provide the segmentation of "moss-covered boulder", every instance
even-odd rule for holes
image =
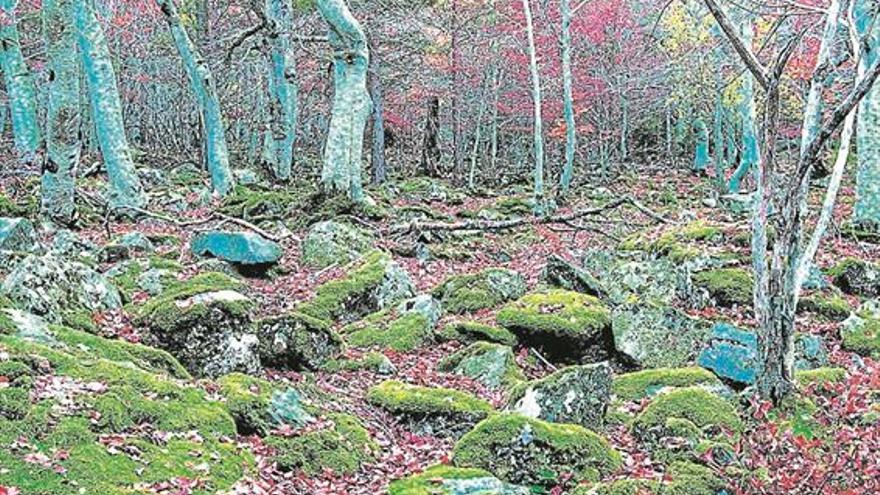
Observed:
[[[254,331],[260,341],[259,354],[263,365],[283,370],[317,370],[341,351],[343,346],[342,340],[336,332],[332,330],[326,321],[294,312],[282,316],[263,319],[254,323]]]
[[[442,329],[437,334],[438,339],[444,341],[456,341],[464,343],[471,343],[479,341],[483,341],[501,344],[509,346],[515,346],[518,342],[516,335],[504,328],[468,320],[451,320],[444,325]]]
[[[32,252],[39,249],[39,244],[34,226],[30,220],[23,218],[14,218],[0,217],[0,251],[19,251]]]
[[[297,311],[308,316],[330,322],[339,321],[345,323],[355,321],[370,313],[389,308],[403,300],[414,296],[413,284],[409,276],[401,266],[392,260],[390,255],[381,251],[373,251],[364,257],[361,262],[342,278],[324,283],[316,289],[315,297],[297,307]]]
[[[723,385],[718,378],[708,370],[697,367],[688,367],[686,368],[669,368],[651,369],[630,373],[622,374],[615,377],[612,383],[612,392],[615,397],[625,401],[639,401],[645,398],[652,397],[668,389],[697,386],[709,389],[718,389]]]
[[[693,275],[693,282],[695,287],[704,291],[720,306],[726,307],[739,306],[750,306],[753,302],[753,288],[754,282],[750,273],[746,270],[739,268],[722,268],[698,272]]]
[[[575,292],[562,290],[551,290],[547,292],[530,294],[503,307],[496,315],[498,324],[510,330],[524,343],[542,348],[553,358],[565,360],[577,360],[589,354],[592,348],[600,347],[608,337],[611,324],[610,310],[595,297]]]
[[[858,311],[850,316],[843,324],[841,330],[842,345],[844,349],[854,352],[863,356],[880,359],[880,304],[876,301],[868,301],[860,307]]]
[[[798,301],[797,309],[799,313],[806,312],[818,315],[828,320],[839,321],[846,319],[852,313],[853,309],[849,302],[838,294],[829,294],[817,293],[801,297]]]
[[[804,387],[814,384],[818,385],[840,383],[846,378],[846,370],[842,368],[832,367],[823,367],[810,370],[797,371],[795,374],[795,381],[799,386]]]
[[[171,352],[193,375],[215,377],[237,371],[254,374],[260,370],[257,338],[251,331],[251,315],[254,302],[235,290],[241,283],[222,274],[216,273],[205,273],[171,287],[160,296],[135,309],[134,323],[150,331],[148,342]]]
[[[857,295],[863,297],[876,297],[880,296],[880,265],[856,258],[848,258],[830,270],[830,274],[833,278],[833,283],[847,294]]]
[[[438,364],[438,370],[472,378],[490,388],[507,388],[522,381],[526,378],[517,364],[511,348],[504,345],[486,342],[475,342],[467,347],[453,354],[442,359]]]
[[[510,410],[527,416],[551,422],[577,424],[593,430],[601,429],[611,393],[612,371],[607,363],[565,367],[544,378],[519,385],[510,394]]]
[[[451,457],[456,466],[484,469],[502,480],[519,485],[549,487],[560,485],[572,485],[582,481],[594,481],[615,471],[621,464],[621,457],[602,436],[578,425],[555,424],[517,414],[498,414],[485,419],[456,443]]]
[[[144,292],[151,296],[158,296],[167,288],[175,284],[179,273],[183,270],[183,266],[178,262],[157,256],[152,256],[145,259],[132,259],[119,262],[107,269],[104,273],[118,289],[124,300],[128,303],[137,292]]]
[[[332,221],[327,221],[314,224],[310,227],[302,246],[303,260],[307,265],[317,269],[322,269],[332,265],[345,265],[356,260],[372,249],[374,241],[373,237],[362,229],[347,223]]]
[[[600,250],[593,250],[588,252],[584,259],[584,267],[599,279],[604,289],[607,300],[614,304],[634,304],[643,302],[661,306],[667,306],[678,300],[684,301],[690,305],[697,306],[703,304],[699,294],[692,290],[689,271],[686,267],[667,259],[643,260],[621,257],[617,253]]]
[[[343,475],[355,473],[363,464],[373,461],[377,456],[379,448],[366,429],[356,417],[346,414],[328,414],[329,424],[320,429],[312,430],[293,436],[271,436],[266,439],[266,445],[273,449],[274,453],[271,457],[281,469],[288,471],[299,471],[308,476],[315,476],[328,471]]]
[[[646,302],[639,304],[625,304],[615,307],[612,311],[612,332],[616,351],[626,360],[639,367],[653,368],[658,367],[679,367],[693,361],[705,344],[711,330],[711,325],[707,322],[694,318],[671,306],[657,306]]]
[[[725,481],[713,470],[704,466],[684,461],[676,461],[671,464],[667,470],[666,475],[662,481],[630,478],[618,480],[608,483],[603,483],[590,486],[581,487],[572,492],[573,495],[718,495],[724,493],[728,487]]]
[[[525,278],[515,271],[499,268],[490,268],[477,273],[452,276],[434,290],[433,294],[441,303],[445,311],[456,314],[463,314],[497,306],[505,302],[522,296],[526,290]]]
[[[461,468],[445,465],[435,465],[418,474],[392,482],[389,487],[388,495],[530,495],[530,490],[503,482],[487,471],[481,469],[467,468]]]
[[[292,388],[278,387],[263,379],[239,373],[234,373],[218,378],[219,391],[229,412],[235,420],[238,432],[243,435],[257,434],[266,435],[271,429],[286,426],[294,428],[301,428],[317,420],[305,407],[298,391]]]
[[[542,280],[550,286],[586,294],[598,297],[602,297],[604,293],[601,284],[592,274],[555,254],[549,257],[546,265],[542,273]]]
[[[489,415],[493,410],[489,403],[468,393],[446,388],[433,388],[410,385],[391,379],[371,388],[367,394],[367,400],[372,404],[383,409],[405,421],[412,429],[420,433],[455,436],[460,435],[476,423]]]
[[[19,308],[44,317],[54,323],[60,322],[65,311],[76,310],[101,311],[120,307],[122,303],[119,293],[106,277],[83,264],[75,261],[70,261],[52,254],[48,254],[41,256],[31,255],[18,262],[11,272],[4,280],[0,293],[14,302]]]
[[[433,340],[433,332],[441,312],[439,304],[431,295],[421,295],[401,303],[395,309],[376,312],[359,321],[346,326],[341,331],[346,342],[351,346],[357,348],[370,348],[374,347],[399,351],[411,351]]]

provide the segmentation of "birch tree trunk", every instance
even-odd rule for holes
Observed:
[[[334,52],[334,94],[330,126],[324,153],[324,165],[322,173],[322,182],[325,192],[331,194],[346,193],[351,200],[358,202],[364,201],[361,173],[364,130],[371,111],[371,104],[367,86],[367,72],[369,61],[367,42],[363,29],[353,16],[344,0],[317,0],[317,6],[320,14],[329,25],[329,43]]]
[[[370,63],[369,88],[373,105],[372,124],[372,152],[371,156],[372,172],[372,184],[380,184],[385,182],[387,175],[385,153],[384,95],[384,89],[381,72],[381,65],[375,40],[371,36],[370,43],[370,50],[371,54]]]
[[[861,102],[858,113],[857,134],[858,164],[856,178],[856,201],[854,209],[854,222],[874,228],[880,227],[880,88],[874,87]],[[863,40],[864,49],[859,65],[863,71],[877,61],[880,48],[880,28],[877,24],[876,3],[870,0],[855,0],[854,19],[859,38]]]
[[[743,84],[741,90],[742,98],[741,109],[742,131],[742,152],[739,165],[732,175],[728,185],[729,192],[736,193],[740,191],[742,180],[756,165],[760,159],[757,135],[757,113],[755,99],[754,76],[747,71],[743,75]],[[743,42],[751,46],[753,38],[753,31],[752,20],[748,18],[742,22],[741,29]]]
[[[560,196],[564,197],[568,192],[572,181],[574,156],[577,143],[577,137],[573,104],[573,84],[571,56],[571,26],[572,18],[570,0],[561,0],[560,8],[562,20],[561,49],[563,84],[563,110],[566,127],[565,162],[560,180]]]
[[[535,157],[534,180],[534,213],[541,216],[544,212],[544,182],[543,171],[544,163],[542,108],[542,101],[540,79],[538,68],[531,9],[529,0],[522,0],[526,23],[526,28],[528,40],[528,47],[532,85],[534,112],[534,151]]]
[[[234,186],[234,179],[230,166],[223,117],[212,74],[206,62],[198,51],[182,24],[174,0],[156,0],[165,18],[182,60],[204,124],[207,169],[210,173],[212,188],[215,194],[223,196],[231,192]]]
[[[47,48],[49,77],[48,90],[46,148],[47,152],[41,187],[41,212],[48,219],[58,224],[69,225],[75,220],[75,176],[79,164],[82,144],[79,137],[81,121],[80,114],[80,69],[74,28],[72,23],[74,0],[43,0],[42,11],[43,30]]]
[[[17,0],[1,0],[0,7],[5,18],[0,25],[0,66],[3,72],[10,108],[15,146],[21,160],[25,163],[33,163],[37,158],[37,152],[41,144],[40,128],[37,118],[37,98],[33,78],[22,54],[15,10],[18,4]]]
[[[694,122],[694,129],[696,140],[695,155],[693,163],[693,170],[697,172],[704,172],[708,166],[710,160],[709,155],[709,135],[707,127],[702,118],[697,118]]]
[[[298,110],[298,88],[292,38],[293,9],[290,0],[266,0],[265,12],[271,26],[269,40],[271,48],[271,62],[272,68],[269,85],[272,95],[270,132],[272,138],[268,144],[268,158],[276,178],[282,181],[288,181],[291,175],[296,141]]]
[[[88,84],[89,99],[98,142],[102,153],[110,184],[109,204],[112,209],[125,206],[140,207],[145,206],[146,198],[136,171],[125,132],[120,98],[117,86],[116,77],[106,39],[94,9],[94,3],[90,0],[74,0],[74,18],[82,63]]]

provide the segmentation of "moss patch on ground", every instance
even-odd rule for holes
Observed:
[[[327,469],[339,474],[351,474],[357,471],[362,465],[375,459],[379,448],[356,417],[345,414],[333,414],[328,417],[333,425],[329,427],[307,432],[297,436],[271,436],[266,439],[266,444],[274,449],[276,453],[271,457],[282,469],[290,471],[300,471],[309,476],[319,475]]]
[[[699,272],[693,275],[693,282],[696,287],[704,289],[720,306],[746,306],[752,304],[754,281],[751,274],[747,270],[739,268],[724,268]]]
[[[654,395],[661,390],[669,387],[680,388],[700,385],[707,386],[713,386],[722,385],[719,379],[711,372],[703,368],[692,367],[690,368],[670,368],[652,369],[619,375],[614,378],[612,385],[612,392],[617,398],[627,401],[637,401]]]
[[[440,340],[449,341],[456,341],[466,343],[470,343],[480,341],[492,342],[510,346],[515,346],[518,342],[517,336],[505,328],[484,324],[479,322],[463,320],[455,320],[447,323],[436,335]]]

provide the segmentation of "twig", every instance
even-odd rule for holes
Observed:
[[[547,360],[534,348],[529,348],[532,353],[543,363],[547,366],[553,371],[557,371],[559,369]]]

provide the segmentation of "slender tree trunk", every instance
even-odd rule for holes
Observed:
[[[452,0],[451,4],[453,19],[453,26],[451,36],[452,78],[452,110],[453,144],[453,181],[458,184],[463,179],[464,173],[463,140],[462,96],[460,74],[462,64],[459,37],[459,14],[458,10],[459,0]]]
[[[854,209],[854,222],[872,228],[880,228],[880,88],[874,87],[861,102],[858,114],[857,134],[858,164],[856,178],[856,201]],[[864,49],[859,66],[864,70],[876,62],[880,48],[880,27],[877,22],[876,3],[869,0],[855,0],[854,19],[859,38],[863,40]]]
[[[15,10],[18,4],[17,0],[1,0],[0,6],[6,19],[0,26],[0,66],[3,72],[11,113],[15,147],[23,163],[33,163],[37,158],[37,152],[41,144],[40,128],[37,118],[37,96],[33,78],[22,54]]]
[[[728,184],[728,191],[735,193],[739,192],[742,181],[751,169],[752,170],[759,159],[759,148],[757,136],[757,114],[755,101],[754,76],[747,71],[743,75],[741,114],[742,124],[742,153],[739,166],[734,172]],[[752,43],[753,35],[752,19],[745,19],[742,24],[741,29],[743,41],[749,45]]]
[[[490,148],[490,152],[489,169],[494,171],[497,163],[498,149],[498,107],[500,95],[500,84],[502,69],[498,66],[493,83],[493,92],[492,115],[491,125]]]
[[[715,170],[715,177],[716,187],[723,193],[727,192],[725,176],[726,167],[725,156],[724,123],[725,117],[725,113],[722,95],[721,91],[722,87],[722,78],[720,71],[716,71],[716,94],[715,110],[713,126],[713,151]]]
[[[535,156],[534,179],[534,203],[535,213],[541,216],[544,212],[544,179],[543,175],[544,162],[542,108],[542,101],[540,79],[538,68],[531,9],[529,0],[521,0],[525,14],[532,85],[534,113],[534,152]]]
[[[166,20],[189,78],[191,87],[196,99],[204,125],[207,168],[211,177],[212,188],[215,194],[223,196],[231,192],[234,186],[234,177],[230,168],[224,121],[212,74],[207,64],[198,51],[181,23],[177,8],[173,0],[156,0]]]
[[[292,38],[293,8],[289,0],[266,0],[265,14],[270,24],[269,42],[271,47],[271,70],[269,86],[271,90],[270,121],[269,128],[270,138],[267,144],[267,157],[277,180],[286,181],[290,179],[293,164],[297,130],[298,88]]]
[[[439,121],[439,98],[435,96],[430,96],[427,101],[427,111],[422,150],[421,169],[424,174],[430,177],[439,177],[440,173],[439,166],[440,158],[439,142],[438,138],[440,122]]]
[[[372,144],[372,184],[379,184],[384,183],[387,177],[386,162],[385,137],[384,108],[384,90],[381,71],[381,62],[379,56],[379,51],[374,37],[370,37],[370,50],[371,54],[369,84],[371,97],[373,105]]]
[[[75,0],[74,16],[78,42],[85,74],[88,82],[89,98],[98,141],[104,160],[110,183],[110,192],[109,203],[111,208],[126,206],[141,207],[145,205],[146,199],[134,165],[124,127],[121,102],[117,86],[116,77],[106,39],[94,10],[94,3],[90,0]]]
[[[320,14],[329,25],[329,40],[334,53],[334,95],[331,120],[324,155],[324,167],[322,173],[322,185],[329,194],[345,193],[354,201],[364,201],[361,173],[364,132],[372,107],[367,87],[367,74],[369,55],[365,34],[359,23],[353,16],[344,0],[317,0],[317,6]]]
[[[482,87],[479,107],[471,156],[471,162],[468,177],[468,188],[472,190],[475,188],[475,178],[479,153],[479,147],[482,140],[482,124],[486,108],[486,93],[488,89],[489,81],[494,79],[497,69],[494,65],[491,70],[492,76],[488,79],[484,80]]]
[[[709,137],[708,130],[702,118],[697,118],[694,122],[694,130],[696,138],[695,156],[693,164],[693,170],[701,173],[705,171],[710,160],[709,155]]]
[[[575,152],[577,145],[577,135],[573,104],[573,83],[571,55],[571,26],[572,18],[570,0],[561,0],[560,8],[562,20],[561,49],[563,84],[563,110],[566,127],[565,160],[560,180],[560,196],[565,197],[568,193],[573,176],[573,168]]]
[[[61,225],[70,225],[75,219],[75,176],[79,164],[82,144],[80,138],[80,69],[74,28],[72,23],[73,15],[73,0],[43,0],[42,9],[44,35],[47,47],[49,78],[49,92],[47,109],[46,162],[42,176],[41,211],[46,218]]]

